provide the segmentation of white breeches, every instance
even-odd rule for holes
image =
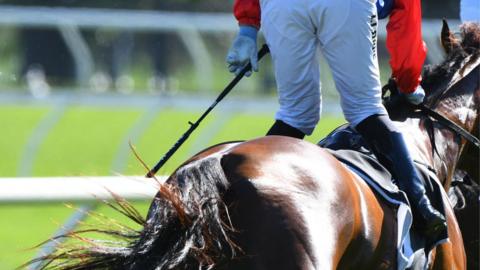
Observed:
[[[341,106],[346,120],[355,126],[370,115],[387,113],[381,102],[381,89],[376,48],[377,22],[375,1],[366,0],[261,0],[262,18],[262,30],[272,55],[278,91],[280,107],[276,114],[276,118],[310,135],[313,131],[320,118],[321,108],[320,74],[317,53],[319,47],[330,67],[336,86],[341,98]]]

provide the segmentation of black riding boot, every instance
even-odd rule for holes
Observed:
[[[409,153],[404,140],[401,134],[386,115],[372,115],[361,122],[356,128],[369,145],[376,156],[383,165],[392,172],[398,183],[399,188],[407,194],[410,203],[416,214],[422,220],[418,220],[427,237],[434,237],[446,227],[446,221],[444,216],[432,207],[429,199],[426,195],[425,188],[413,164],[413,161]]]
[[[266,135],[277,135],[293,137],[295,138],[302,139],[305,137],[305,134],[301,131],[296,128],[293,127],[280,120],[276,120],[276,121],[267,133]]]

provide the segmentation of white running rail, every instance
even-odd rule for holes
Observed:
[[[155,180],[146,178],[142,176],[120,176],[90,177],[86,176],[84,177],[30,177],[0,178],[0,203],[17,203],[40,202],[60,202],[83,201],[95,201],[112,199],[112,193],[129,200],[149,200],[153,198],[158,189],[158,185]],[[167,178],[159,175],[158,180],[162,182]]]

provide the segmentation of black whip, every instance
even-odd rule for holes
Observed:
[[[213,103],[200,117],[195,123],[189,122],[187,123],[191,126],[189,128],[180,138],[168,151],[152,169],[147,173],[146,177],[150,178],[154,176],[158,171],[169,159],[179,148],[188,138],[199,125],[200,123],[213,109],[238,83],[244,76],[246,72],[250,71],[252,67],[249,62],[240,72],[226,87],[220,94]],[[258,61],[269,52],[268,45],[264,44],[258,53]]]

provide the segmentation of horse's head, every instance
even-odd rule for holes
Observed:
[[[423,75],[424,79],[422,84],[427,93],[426,102],[427,106],[442,114],[478,138],[479,133],[478,127],[480,108],[480,24],[468,23],[462,25],[460,29],[460,37],[458,38],[451,33],[446,22],[444,21],[441,38],[442,44],[447,55],[446,60],[441,65],[427,68]],[[459,137],[448,129],[438,126],[437,132],[444,141],[437,142],[437,146],[441,144],[447,146],[444,150],[444,154],[439,160],[456,163],[466,143],[466,140],[459,140]],[[448,171],[445,176],[451,176],[452,171]],[[476,156],[477,165],[473,167],[478,166],[478,156]]]
[[[442,64],[432,67],[427,67],[423,75],[424,79],[422,84],[427,92],[426,104],[435,108],[441,109],[443,105],[450,104],[450,109],[456,109],[465,110],[465,107],[473,108],[469,115],[478,115],[479,105],[479,90],[478,80],[479,76],[478,67],[480,63],[480,25],[475,23],[467,23],[462,25],[460,31],[460,37],[456,38],[454,34],[449,29],[448,25],[444,19],[441,35],[441,43],[447,55],[445,60]]]

